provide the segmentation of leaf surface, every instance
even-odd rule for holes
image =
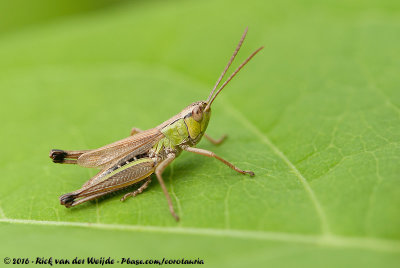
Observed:
[[[268,3],[261,1],[233,2],[228,5],[223,1],[177,2],[137,3],[68,19],[3,36],[0,42],[0,75],[2,127],[1,142],[0,235],[10,242],[0,250],[11,257],[48,255],[68,258],[98,256],[149,258],[200,258],[213,267],[241,267],[245,265],[295,267],[336,267],[340,266],[397,267],[400,260],[400,165],[400,110],[398,34],[400,28],[399,7],[394,1],[375,2],[343,1],[321,4],[313,1]],[[77,189],[94,174],[95,170],[52,164],[47,153],[53,148],[72,150],[97,148],[128,136],[132,127],[147,129],[160,124],[192,102],[205,99],[247,25],[249,33],[236,61],[235,67],[260,45],[267,46],[224,90],[213,104],[213,115],[207,132],[212,136],[230,135],[225,144],[216,147],[203,140],[198,147],[213,151],[242,168],[253,170],[257,176],[250,178],[236,173],[215,160],[184,152],[165,173],[164,177],[181,221],[177,224],[169,213],[164,195],[155,178],[145,193],[121,203],[122,192],[68,210],[59,205],[58,196]],[[34,246],[37,240],[42,241],[40,246]]]

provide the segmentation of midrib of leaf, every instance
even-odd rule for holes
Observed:
[[[117,224],[88,223],[80,222],[68,222],[46,221],[2,218],[0,223],[23,224],[49,226],[56,226],[79,227],[98,229],[109,230],[129,231],[150,232],[176,234],[199,235],[207,236],[236,238],[252,240],[259,240],[294,243],[317,245],[342,248],[357,248],[375,251],[392,252],[400,252],[400,242],[392,240],[375,238],[351,237],[346,237],[335,235],[307,235],[291,233],[270,232],[227,229],[198,228],[180,227],[167,227]]]

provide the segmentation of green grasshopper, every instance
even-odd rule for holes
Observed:
[[[206,101],[200,101],[192,103],[176,115],[154,128],[144,131],[133,128],[129,137],[94,150],[69,151],[54,149],[50,151],[50,157],[55,163],[74,164],[89,168],[98,168],[102,170],[88,181],[78,190],[60,196],[60,204],[69,208],[118,190],[142,181],[145,182],[136,190],[125,195],[121,198],[122,202],[130,196],[134,197],[147,188],[151,181],[150,174],[155,173],[168,202],[169,210],[174,218],[179,222],[179,218],[174,210],[172,202],[162,177],[162,173],[166,168],[182,151],[186,151],[217,159],[237,172],[254,176],[254,172],[242,170],[214,153],[214,152],[202,149],[194,148],[204,135],[209,141],[215,144],[220,144],[226,136],[216,141],[205,134],[211,115],[211,106],[216,97],[229,82],[263,47],[261,47],[252,53],[215,92],[238,52],[247,33],[247,27],[234,52]]]

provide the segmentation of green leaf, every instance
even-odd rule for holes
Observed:
[[[27,27],[31,27],[33,24],[46,22],[46,21],[69,15],[78,14],[108,6],[111,4],[115,4],[125,0],[78,0],[58,1],[56,5],[53,0],[38,0],[34,1],[26,0],[16,0],[14,1],[0,0],[0,14],[2,23],[0,25],[0,34],[8,33],[19,28]]]
[[[2,239],[1,257],[53,257],[57,258],[100,257],[143,259],[203,259],[207,265],[215,267],[261,266],[266,267],[397,267],[400,263],[400,143],[400,102],[399,8],[397,1],[354,1],[327,2],[307,1],[269,3],[262,1],[145,2],[131,4],[59,21],[3,36],[0,41],[1,141],[0,235]],[[132,127],[151,128],[172,116],[192,102],[205,99],[247,25],[249,33],[235,63],[235,67],[260,45],[267,47],[250,62],[219,96],[213,105],[213,115],[207,132],[212,136],[230,135],[223,145],[216,147],[203,140],[198,147],[213,151],[242,168],[253,170],[257,176],[251,178],[236,173],[215,160],[184,152],[163,175],[181,221],[177,224],[170,214],[162,190],[155,179],[144,193],[121,204],[122,191],[68,210],[58,204],[60,195],[77,189],[97,171],[74,166],[53,164],[47,156],[50,149],[83,149],[96,148],[128,136]]]

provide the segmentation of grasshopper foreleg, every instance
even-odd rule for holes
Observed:
[[[231,163],[215,154],[214,152],[202,149],[190,147],[191,146],[182,146],[181,148],[186,151],[191,152],[209,157],[212,157],[217,159],[222,162],[226,165],[230,167],[232,169],[242,174],[250,174],[248,175],[253,176],[255,175],[254,172],[250,171],[246,171],[242,170]]]
[[[223,135],[222,137],[217,140],[213,138],[206,134],[204,134],[204,137],[213,144],[216,145],[218,145],[222,143],[227,137],[227,135]]]
[[[70,151],[66,151],[57,149],[53,149],[52,151],[51,149],[49,156],[53,161],[54,163],[73,164],[77,164],[77,159],[83,154],[90,151],[90,150]]]
[[[169,153],[164,161],[160,163],[160,165],[156,167],[155,173],[165,195],[168,203],[169,209],[172,215],[176,220],[177,221],[179,221],[179,217],[177,215],[174,210],[172,201],[164,182],[162,176],[162,174],[165,169],[175,158],[175,154],[171,153]]]
[[[149,176],[144,183],[136,190],[133,192],[128,193],[124,195],[121,199],[121,201],[124,201],[130,196],[134,197],[143,192],[148,186],[151,182],[151,180]]]

